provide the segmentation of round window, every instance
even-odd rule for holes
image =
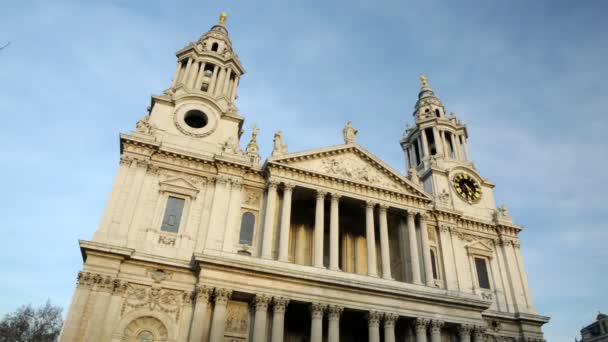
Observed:
[[[208,122],[208,118],[206,114],[199,110],[189,110],[184,116],[184,120],[186,124],[192,128],[198,129],[202,128],[206,126]]]

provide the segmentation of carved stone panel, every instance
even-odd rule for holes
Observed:
[[[227,308],[225,335],[225,341],[247,341],[247,338],[249,330],[249,311],[248,302],[229,301]]]

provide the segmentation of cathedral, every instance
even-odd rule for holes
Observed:
[[[225,13],[202,37],[176,52],[177,64],[172,84],[160,95],[152,96],[147,115],[138,121],[133,132],[120,135],[120,162],[101,221],[92,239],[79,241],[83,261],[60,341],[216,342],[393,341],[423,342],[544,341],[541,328],[550,318],[537,314],[529,288],[518,236],[523,228],[513,222],[505,206],[495,206],[493,183],[478,173],[467,150],[468,128],[453,113],[449,115],[423,75],[412,118],[399,142],[407,163],[397,171],[357,143],[357,130],[350,121],[342,128],[343,144],[304,151],[288,151],[281,131],[276,131],[271,155],[263,160],[259,153],[256,127],[241,145],[244,121],[235,104],[239,82],[245,70],[233,48],[226,25]]]

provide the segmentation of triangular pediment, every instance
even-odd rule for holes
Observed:
[[[492,256],[494,251],[492,247],[486,242],[481,240],[475,240],[466,245],[466,248],[470,255],[471,254],[483,255],[491,257]]]
[[[428,195],[422,189],[420,185],[415,184],[369,152],[356,144],[346,144],[325,148],[287,154],[277,157],[273,157],[268,160],[270,162],[308,171],[323,175],[346,180],[371,186],[409,194],[430,199]]]
[[[199,189],[193,184],[187,180],[180,177],[168,179],[159,183],[161,192],[167,191],[195,198],[199,191]]]

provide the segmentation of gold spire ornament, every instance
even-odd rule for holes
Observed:
[[[428,85],[427,78],[424,74],[420,76],[421,84],[422,88],[428,88]]]
[[[219,19],[219,23],[223,25],[226,23],[227,16],[226,12],[221,12]]]

